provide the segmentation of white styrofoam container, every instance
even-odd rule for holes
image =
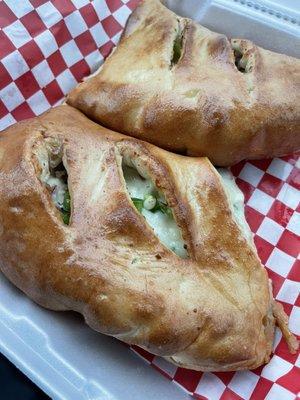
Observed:
[[[53,312],[40,308],[7,281],[4,276],[0,274],[0,351],[51,397],[55,399],[126,400],[141,399],[148,400],[156,398],[161,399],[189,399],[189,395],[151,368],[127,347],[114,339],[94,332],[85,325],[83,319],[75,313],[67,313]],[[167,0],[168,6],[179,14],[191,17],[209,28],[232,37],[243,37],[251,39],[260,46],[294,56],[300,56],[300,0],[260,0],[256,1],[236,0]]]

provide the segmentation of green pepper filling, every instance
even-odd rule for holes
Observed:
[[[143,200],[138,198],[131,198],[132,201],[139,212],[141,212],[143,207]]]
[[[178,23],[178,27],[176,36],[174,40],[173,47],[173,53],[171,61],[171,66],[177,64],[181,56],[182,51],[182,47],[183,37],[179,24]]]
[[[71,209],[71,206],[70,201],[71,201],[69,192],[70,191],[66,190],[64,197],[62,208],[61,210],[63,222],[67,225],[69,225]]]

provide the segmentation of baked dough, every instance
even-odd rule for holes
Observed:
[[[161,4],[159,0],[145,0],[130,16],[118,46],[99,71],[72,91],[66,100],[69,104],[79,109],[92,119],[109,128],[147,141],[163,148],[183,154],[209,157],[212,163],[219,166],[228,166],[244,159],[257,159],[285,155],[300,148],[300,60],[262,49],[248,40],[238,39],[227,39],[224,35],[212,32],[189,19],[179,17]]]
[[[82,314],[91,328],[131,344],[138,345],[183,367],[204,371],[217,370],[221,371],[254,368],[269,360],[274,332],[273,301],[266,272],[260,263],[247,224],[232,212],[241,202],[240,196],[230,201],[233,182],[224,187],[222,177],[206,158],[193,158],[173,154],[147,143],[112,132],[90,121],[76,109],[65,105],[53,109],[41,116],[15,125],[0,133],[0,267],[6,277],[37,303],[52,310],[74,310]],[[142,180],[151,182],[152,188],[148,194],[158,193],[156,200],[166,204],[165,215],[172,216],[180,233],[178,242],[183,244],[186,254],[172,248],[172,243],[159,240],[160,234],[139,211],[131,199],[133,195],[142,197],[143,193],[129,193],[137,188],[127,176],[126,168],[134,169]],[[289,332],[283,311],[278,304],[276,313],[292,350],[298,346]],[[65,205],[67,192],[71,195],[69,205]],[[68,220],[62,213],[71,210]]]

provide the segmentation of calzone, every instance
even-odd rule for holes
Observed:
[[[217,370],[221,371],[254,368],[269,360],[274,336],[274,325],[277,319],[292,351],[298,344],[288,330],[286,317],[279,305],[274,303],[266,272],[258,258],[251,234],[243,213],[243,197],[227,170],[217,171],[207,158],[192,158],[173,154],[147,143],[115,133],[99,126],[71,107],[63,104],[39,117],[18,124],[0,133],[0,267],[6,277],[37,303],[52,310],[74,310],[82,314],[90,327],[102,333],[113,336],[127,343],[138,345],[183,367],[206,371]]]
[[[79,109],[94,120],[111,129],[145,140],[163,148],[182,154],[209,157],[212,163],[219,166],[231,165],[243,159],[257,159],[283,155],[300,149],[300,60],[265,50],[244,39],[229,39],[223,35],[211,31],[189,19],[180,17],[169,10],[158,0],[144,0],[130,16],[118,46],[99,71],[82,83],[70,93],[67,100],[69,104]]]

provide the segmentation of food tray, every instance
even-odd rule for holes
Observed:
[[[224,400],[247,399],[294,400],[300,390],[300,354],[290,355],[278,329],[274,346],[275,354],[269,364],[256,370],[233,373],[206,373],[184,370],[137,348],[131,349],[114,339],[99,334],[88,328],[78,314],[53,312],[38,307],[0,275],[0,350],[20,369],[53,398],[58,399],[180,399],[190,398],[190,393],[199,399]],[[25,0],[19,1],[8,0],[0,2],[0,130],[20,120],[37,115],[62,101],[65,95],[85,76],[96,70],[118,40],[126,19],[139,1],[103,0]],[[245,195],[247,219],[253,232],[260,257],[274,283],[274,293],[290,317],[290,328],[295,334],[300,335],[300,239],[300,166],[299,153],[284,158],[240,163],[231,169]],[[231,36],[250,38],[263,47],[300,57],[300,4],[293,0],[265,0],[255,1],[233,0],[198,1],[192,0],[167,0],[169,7],[182,15],[193,17],[208,27]]]

